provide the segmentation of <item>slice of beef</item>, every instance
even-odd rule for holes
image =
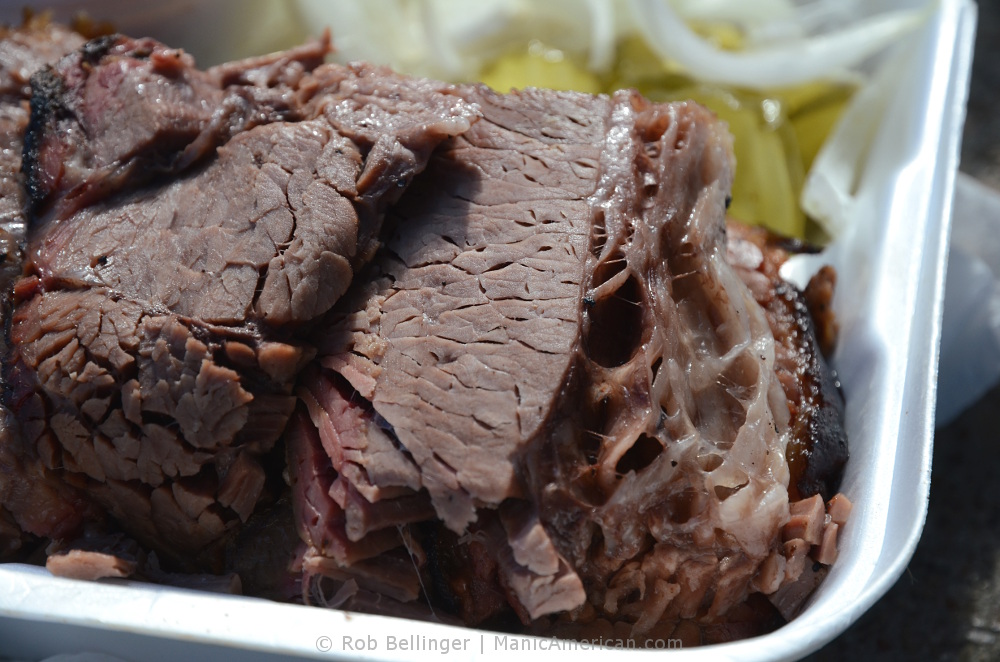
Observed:
[[[725,623],[730,610],[745,601],[763,564],[784,550],[780,529],[789,516],[787,445],[793,431],[769,316],[726,260],[725,203],[732,177],[730,138],[712,115],[694,104],[655,105],[625,91],[611,98],[533,90],[498,95],[484,88],[466,87],[461,92],[481,108],[483,119],[439,149],[424,174],[389,213],[386,243],[360,282],[333,311],[318,341],[322,373],[305,381],[313,394],[328,384],[348,384],[353,391],[319,402],[327,414],[312,415],[315,427],[363,432],[368,438],[312,445],[332,488],[340,480],[378,504],[381,491],[415,490],[412,475],[384,470],[404,458],[419,470],[418,493],[427,493],[439,519],[466,545],[484,535],[495,564],[486,574],[455,567],[476,557],[472,553],[432,554],[430,595],[477,620],[503,619],[495,607],[479,613],[449,577],[476,578],[481,595],[503,593],[522,620],[540,623],[556,612],[584,627],[620,627],[636,637],[684,622]],[[367,537],[347,536],[342,519],[327,521],[345,539],[364,545]],[[344,461],[346,448],[360,449],[359,464]],[[352,570],[340,563],[333,578],[342,581]]]
[[[112,197],[81,210],[68,222],[55,223],[34,233],[32,266],[48,287],[102,286],[125,298],[151,302],[171,312],[196,319],[233,325],[254,318],[273,325],[306,322],[325,312],[345,290],[355,271],[371,257],[385,208],[397,199],[441,139],[467,129],[476,111],[442,84],[404,78],[376,68],[328,66],[299,80],[299,88],[309,101],[297,111],[300,121],[275,121],[242,131],[215,152],[210,164],[169,182]],[[32,127],[39,145],[64,140],[60,128],[43,123]],[[100,133],[111,135],[129,126],[128,112],[100,116],[113,127]],[[100,98],[73,99],[89,113],[104,113]],[[158,104],[140,95],[132,114]],[[151,118],[166,125],[160,136],[178,123],[153,113]],[[76,196],[72,187],[63,199]]]
[[[21,168],[21,151],[29,117],[30,75],[82,45],[85,41],[78,33],[37,16],[18,28],[0,27],[0,319],[5,325],[9,322],[11,285],[22,269],[27,200]],[[7,408],[0,406],[0,504],[10,504],[17,515],[0,505],[0,559],[11,556],[20,550],[31,534],[54,530],[69,533],[79,526],[81,516],[86,512],[86,500],[43,467],[36,454],[21,444],[16,423]]]
[[[323,353],[331,355],[340,375],[371,400],[371,405],[420,469],[422,483],[444,523],[459,533],[474,519],[477,504],[497,505],[508,497],[527,496],[511,461],[541,434],[550,406],[571,368],[574,345],[578,340],[584,259],[587,254],[591,220],[587,198],[594,191],[611,102],[604,98],[537,91],[506,97],[471,88],[466,93],[483,109],[483,119],[433,157],[431,170],[390,214],[394,229],[364,286],[355,291],[322,340]]]
[[[776,340],[776,371],[789,403],[792,433],[786,453],[790,472],[789,494],[794,501],[818,494],[829,501],[837,491],[841,474],[848,458],[848,446],[844,425],[844,402],[835,374],[829,367],[825,358],[836,342],[836,326],[829,308],[837,276],[831,266],[824,267],[814,275],[803,293],[780,277],[779,270],[789,254],[779,240],[760,228],[753,228],[730,222],[727,247],[729,259],[765,311]]]
[[[24,26],[14,29],[0,26],[0,290],[7,293],[12,278],[19,273],[23,257],[22,246],[25,229],[25,212],[28,201],[21,172],[21,155],[25,132],[29,120],[30,78],[35,72],[81,46],[85,41],[78,33],[42,18],[28,20]]]
[[[468,129],[478,111],[445,84],[402,77],[380,68],[327,65],[305,75],[300,71],[309,49],[195,73],[189,60],[154,43],[117,38],[91,43],[58,65],[61,81],[86,78],[87,84],[59,87],[60,107],[74,110],[33,124],[37,168],[63,149],[82,167],[54,180],[43,221],[32,226],[27,276],[17,284],[7,398],[23,423],[26,441],[64,481],[82,486],[129,533],[177,568],[220,570],[226,541],[261,501],[276,496],[266,487],[280,479],[280,451],[271,452],[294,408],[294,379],[313,351],[296,337],[297,329],[329,310],[374,252],[384,209],[399,197],[441,140]],[[266,100],[276,90],[291,109],[289,114],[231,115],[232,96],[255,99],[258,86]],[[218,116],[225,120],[198,163],[187,164],[183,152],[215,130]],[[149,180],[138,164],[161,161],[172,175]],[[79,119],[94,130],[94,140],[80,141],[73,127]],[[190,109],[206,107],[174,141]],[[158,98],[180,99],[155,112]],[[49,94],[36,85],[35,100]]]
[[[231,63],[206,71],[197,70],[190,55],[152,40],[112,35],[92,40],[52,67],[33,75],[31,124],[25,146],[25,171],[34,209],[42,212],[50,202],[56,207],[47,216],[58,220],[122,187],[135,187],[159,175],[177,173],[213,153],[215,148],[239,133],[257,125],[297,118],[295,87],[304,75],[320,64],[329,47],[329,38],[267,57]]]
[[[523,494],[510,459],[543,432],[546,401],[565,379],[578,326],[573,309],[581,288],[582,266],[577,258],[587,251],[589,223],[588,195],[593,191],[610,102],[584,95],[531,92],[509,98],[471,88],[463,92],[482,109],[485,117],[432,156],[430,169],[390,213],[393,229],[381,256],[349,297],[323,338],[325,372],[305,383],[338,431],[360,431],[363,435],[340,435],[324,445],[338,480],[350,485],[373,505],[405,499],[415,491],[429,497],[437,513],[452,530],[460,532],[475,518],[476,501],[497,505],[506,498]],[[467,241],[477,241],[483,248],[449,265]],[[365,545],[365,538],[347,532],[345,518],[339,536]],[[346,384],[359,395],[340,395],[329,385]],[[570,128],[566,136],[556,135],[565,128],[546,117],[560,118]],[[527,277],[533,268],[550,275],[542,280]],[[421,369],[439,359],[440,369]],[[312,416],[323,435],[322,416]],[[558,174],[547,181],[544,177],[550,167]],[[532,295],[527,292],[529,284],[540,289]]]
[[[63,25],[52,22],[44,15],[30,17],[19,27],[0,26],[0,93],[6,98],[16,97],[20,100],[27,100],[30,96],[30,77],[39,70],[56,62],[65,55],[80,47],[87,40],[78,33]]]

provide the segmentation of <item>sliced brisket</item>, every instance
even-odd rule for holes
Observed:
[[[27,446],[38,450],[47,469],[82,487],[129,533],[177,567],[219,569],[227,538],[268,494],[267,458],[294,407],[293,381],[313,351],[294,337],[295,329],[327,312],[375,250],[382,214],[421,169],[438,141],[467,129],[478,111],[444,84],[404,78],[382,69],[328,65],[310,73],[326,46],[316,46],[198,73],[188,57],[150,41],[113,37],[94,41],[33,80],[38,116],[29,129],[28,165],[39,218],[30,235],[29,275],[19,283],[11,337],[9,400],[23,423]],[[282,467],[271,465],[276,480]]]
[[[46,217],[63,218],[122,187],[134,187],[162,174],[176,173],[214,153],[215,148],[237,134],[256,125],[297,118],[295,86],[307,72],[320,64],[328,49],[328,41],[317,42],[274,56],[232,63],[206,72],[195,69],[193,59],[182,51],[167,47],[151,39],[132,39],[118,34],[94,39],[53,66],[33,76],[31,122],[25,147],[25,173],[34,208],[40,212],[53,204],[55,208]]]
[[[803,294],[779,278],[784,253],[766,236],[723,222],[734,164],[726,127],[696,103],[654,104],[627,90],[610,97],[530,89],[509,94],[406,77],[370,65],[322,65],[328,42],[199,72],[186,54],[150,40],[115,36],[94,40],[32,78],[32,117],[23,154],[33,210],[24,275],[16,283],[4,375],[7,409],[0,412],[0,557],[15,551],[27,534],[56,539],[50,568],[68,576],[141,576],[169,583],[188,581],[166,570],[211,571],[193,582],[275,598],[508,629],[520,622],[533,632],[570,636],[667,637],[710,642],[754,633],[795,612],[805,584],[821,576],[807,559],[831,563],[850,502],[832,496],[846,455],[840,395],[819,348],[832,345],[832,272],[822,272]],[[87,531],[125,530],[128,550],[95,546],[80,534]],[[8,170],[17,198],[16,232],[24,233],[22,181]],[[27,117],[19,106],[8,134],[19,141]]]
[[[25,224],[25,214],[28,201],[21,172],[21,155],[25,132],[29,120],[30,78],[34,73],[82,45],[85,41],[79,34],[43,18],[35,18],[16,30],[0,26],[0,288],[4,293],[9,291],[11,279],[20,272]]]
[[[774,334],[806,338],[803,318],[768,314],[726,259],[725,202],[733,171],[729,138],[715,118],[694,104],[654,105],[631,93],[602,97],[534,90],[498,95],[482,87],[461,90],[484,115],[470,130],[446,142],[388,217],[385,246],[353,290],[336,306],[318,340],[322,371],[304,380],[315,434],[310,472],[328,471],[327,508],[345,482],[373,507],[428,495],[439,520],[458,535],[459,552],[439,552],[440,533],[425,534],[430,563],[427,595],[477,623],[503,620],[503,610],[475,600],[502,592],[523,622],[545,623],[545,615],[562,613],[579,627],[624,627],[633,637],[690,619],[721,624],[755,590],[758,573],[784,553],[780,530],[789,517],[785,449],[791,436],[815,433],[793,423],[781,377],[786,354],[775,346]],[[326,521],[327,534],[366,548],[379,528],[349,529],[342,514]],[[343,583],[352,567],[312,544],[329,562],[314,568]],[[814,341],[796,346],[795,358],[818,355]],[[481,539],[494,564],[474,564]],[[765,587],[770,593],[787,581],[784,574]],[[775,615],[770,606],[758,626]]]

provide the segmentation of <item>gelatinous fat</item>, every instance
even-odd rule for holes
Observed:
[[[427,595],[482,623],[503,610],[496,605],[485,615],[470,586],[486,584],[505,590],[514,613],[539,631],[575,636],[599,622],[639,635],[689,619],[719,623],[752,592],[772,593],[797,578],[812,546],[802,540],[787,545],[781,531],[789,518],[789,468],[785,454],[793,419],[778,375],[772,324],[745,280],[728,262],[724,218],[733,165],[730,135],[710,113],[695,104],[653,104],[627,91],[610,98],[533,89],[502,95],[468,86],[461,91],[483,114],[470,130],[446,142],[388,217],[390,231],[362,286],[347,295],[319,336],[322,371],[306,380],[310,393],[330,393],[325,410],[343,423],[328,425],[310,408],[316,427],[351,430],[326,446],[339,477],[363,494],[384,460],[409,469],[384,478],[385,495],[369,496],[372,506],[387,507],[405,495],[428,494],[439,524],[410,520],[422,538],[438,588]],[[442,552],[445,527],[456,533],[462,552]],[[494,564],[483,564],[479,545],[484,539]],[[510,527],[511,513],[536,526]]]

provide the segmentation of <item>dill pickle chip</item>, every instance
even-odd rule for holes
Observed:
[[[645,81],[659,81],[663,87],[669,89],[689,85],[689,80],[685,78],[672,82],[664,79],[669,73],[667,68],[660,59],[651,49],[643,39],[634,36],[624,38],[619,42],[616,52],[616,59],[613,74],[607,84],[608,88],[617,89],[632,87],[637,87]]]
[[[791,120],[792,127],[794,128],[799,146],[804,167],[808,171],[825,141],[846,109],[849,99],[845,98],[801,114]]]
[[[506,92],[515,88],[537,87],[561,90],[571,90],[596,94],[603,91],[603,87],[595,75],[591,74],[585,67],[575,62],[560,51],[545,47],[533,41],[526,52],[510,53],[499,58],[482,72],[480,80],[497,91]]]
[[[762,132],[760,136],[760,149],[753,167],[758,191],[758,204],[756,210],[758,217],[753,222],[764,225],[774,232],[789,237],[803,238],[805,234],[805,216],[798,204],[802,183],[801,168],[790,162],[787,144],[777,132]]]
[[[823,93],[813,98],[810,103],[789,113],[789,120],[795,132],[801,154],[804,167],[808,170],[822,146],[843,114],[854,92],[854,87],[842,85],[825,85]]]

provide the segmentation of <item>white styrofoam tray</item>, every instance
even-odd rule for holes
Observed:
[[[841,324],[841,340],[834,359],[847,398],[847,428],[852,452],[842,487],[856,507],[841,537],[841,556],[799,617],[770,635],[723,645],[669,652],[670,660],[793,660],[815,650],[842,632],[878,599],[900,576],[913,552],[923,526],[929,489],[937,365],[951,206],[970,67],[976,12],[972,0],[940,0],[929,23],[897,46],[892,73],[881,78],[891,88],[880,107],[881,117],[862,173],[850,197],[853,228],[823,255],[841,275],[834,305]],[[238,652],[240,659],[271,659],[292,655],[329,659],[406,660],[432,655],[434,659],[498,659],[512,655],[538,657],[573,651],[573,655],[600,655],[603,661],[661,652],[592,650],[553,640],[507,637],[463,628],[209,594],[123,582],[88,583],[52,577],[39,567],[0,564],[0,657],[37,658],[64,652],[97,651],[137,660],[207,659]],[[528,644],[529,650],[512,651],[515,644]]]

